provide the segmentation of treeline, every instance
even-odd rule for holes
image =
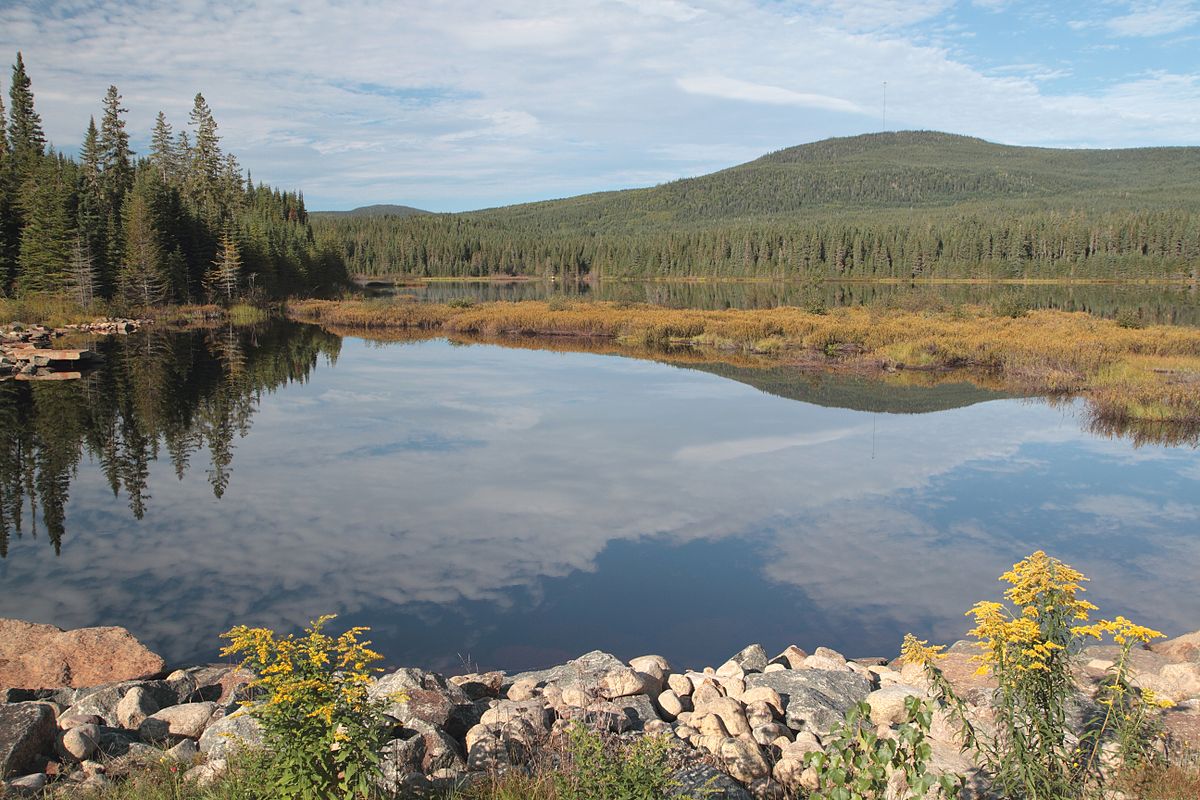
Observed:
[[[519,222],[488,211],[481,214],[316,218],[316,227],[342,243],[347,270],[356,274],[467,277],[513,276],[689,278],[693,277],[870,279],[875,278],[1196,278],[1200,267],[1200,214],[1183,211],[1104,211],[1010,210],[973,206],[936,209],[895,210],[802,218],[771,217],[758,220],[668,225],[623,232],[584,227],[570,232],[542,227],[532,217]]]
[[[0,132],[0,295],[66,294],[86,304],[100,298],[138,305],[323,293],[343,284],[346,273],[339,246],[317,242],[300,192],[280,191],[244,176],[235,156],[222,151],[216,120],[202,95],[196,94],[187,128],[175,132],[163,113],[158,113],[148,156],[138,157],[131,148],[120,92],[112,85],[103,99],[100,123],[88,122],[78,160],[48,147],[21,53],[12,69],[6,129]],[[0,98],[0,121],[6,115]]]
[[[108,365],[74,381],[0,383],[0,558],[6,557],[12,536],[44,536],[58,553],[66,535],[66,508],[72,482],[85,458],[99,467],[114,495],[125,494],[132,515],[140,520],[148,509],[150,467],[163,450],[180,480],[193,466],[192,461],[199,456],[215,497],[221,497],[231,481],[235,439],[247,435],[261,395],[289,382],[306,380],[322,358],[333,362],[340,352],[340,338],[315,326],[278,322],[252,329],[231,327],[183,332],[148,331],[138,337],[108,337],[95,343]]]

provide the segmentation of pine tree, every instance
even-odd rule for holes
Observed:
[[[242,260],[236,240],[227,230],[222,236],[215,260],[206,278],[206,284],[211,295],[229,303],[238,295],[241,282]]]
[[[4,124],[6,117],[6,111],[2,96],[0,96],[0,297],[11,291],[16,278],[16,243],[19,237],[18,221],[16,217],[15,200],[10,171],[10,160],[7,134]]]
[[[123,212],[125,235],[125,259],[118,274],[118,288],[120,296],[128,302],[149,306],[162,302],[167,295],[167,289],[158,232],[155,227],[153,205],[144,188],[144,183],[140,182],[127,196]]]
[[[121,106],[121,97],[116,86],[110,86],[103,101],[104,112],[100,127],[99,142],[102,170],[102,183],[106,200],[112,213],[118,213],[122,207],[124,196],[131,186],[133,179],[132,152],[129,145],[129,136],[125,129],[125,121],[121,116],[128,111]]]
[[[97,299],[98,291],[97,275],[89,244],[82,234],[77,233],[73,241],[70,268],[67,285],[74,299],[83,306],[89,306]]]
[[[106,291],[112,284],[109,262],[105,256],[109,249],[108,230],[111,219],[102,184],[102,158],[97,127],[93,117],[89,122],[81,150],[77,213],[77,227],[93,263],[98,291]]]
[[[221,218],[221,208],[219,202],[223,160],[220,148],[216,122],[209,107],[202,94],[198,93],[194,99],[194,107],[190,114],[190,123],[195,129],[195,139],[190,151],[191,156],[187,180],[188,196],[204,218],[213,223]]]
[[[25,223],[21,231],[17,288],[23,294],[60,291],[67,288],[70,256],[71,221],[68,211],[71,187],[65,185],[62,166],[57,158],[45,158],[21,186],[20,199],[21,215]]]
[[[31,82],[25,70],[22,55],[19,51],[13,68],[10,90],[11,107],[10,112],[9,136],[14,170],[18,181],[24,181],[44,154],[45,138],[40,119],[34,107],[34,98],[31,88]]]
[[[159,110],[152,135],[150,161],[158,169],[160,177],[165,183],[175,184],[177,165],[176,150],[172,129],[163,112]]]

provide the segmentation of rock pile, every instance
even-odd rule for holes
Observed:
[[[381,758],[383,788],[396,792],[444,789],[527,764],[554,750],[555,739],[576,722],[621,738],[658,734],[670,737],[680,794],[695,793],[707,786],[712,800],[795,797],[798,789],[813,787],[816,773],[804,766],[804,754],[821,749],[850,706],[865,700],[879,736],[895,735],[909,696],[927,696],[929,688],[920,669],[880,659],[849,659],[825,647],[808,653],[794,645],[772,658],[760,645],[751,645],[715,668],[676,670],[664,657],[648,655],[626,662],[598,650],[551,669],[513,674],[490,672],[447,677],[418,669],[400,669],[381,677],[371,689],[376,698],[405,697],[386,708],[393,727]],[[215,665],[175,671],[160,679],[120,680],[86,688],[5,689],[0,707],[0,769],[10,792],[64,791],[103,784],[143,759],[174,759],[192,780],[210,781],[222,773],[234,748],[262,746],[262,733],[250,709],[242,708],[252,676],[229,665]],[[1195,746],[1200,740],[1200,634],[1192,634],[1135,654],[1138,683],[1178,703],[1165,715],[1167,729]],[[961,642],[950,648],[942,664],[978,728],[987,731],[992,684],[974,674],[973,647]],[[983,779],[962,753],[956,729],[947,716],[937,713],[930,734],[932,771],[965,774],[978,789]],[[1098,647],[1083,652],[1077,682],[1086,696],[1112,660],[1110,649]],[[10,656],[0,652],[2,668]]]
[[[26,326],[19,323],[11,323],[0,328],[0,380],[14,377],[19,380],[61,380],[81,377],[80,368],[94,366],[101,358],[91,350],[56,348],[52,346],[52,341],[71,333],[86,333],[102,335],[130,333],[140,329],[146,322],[138,320],[107,318],[87,323],[75,324],[53,329],[38,325]]]

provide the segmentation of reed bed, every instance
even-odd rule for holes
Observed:
[[[980,305],[940,310],[837,308],[820,314],[792,307],[757,310],[692,310],[643,305],[525,301],[470,304],[436,304],[312,300],[289,303],[288,312],[294,319],[359,330],[403,329],[494,338],[545,336],[603,339],[633,350],[685,345],[719,358],[754,355],[771,364],[839,367],[882,372],[967,370],[996,379],[1008,390],[1051,395],[1083,395],[1098,420],[1200,426],[1200,330],[1173,326],[1129,327],[1084,313],[1039,310],[1007,316]]]

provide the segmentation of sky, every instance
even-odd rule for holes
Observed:
[[[833,136],[902,129],[939,129],[1011,144],[1059,147],[1191,146],[1200,142],[1200,0],[808,0],[514,0],[494,4],[475,0],[289,0],[64,0],[57,2],[0,1],[0,58],[22,50],[48,137],[57,148],[74,153],[110,82],[122,91],[135,147],[144,152],[157,111],[184,127],[196,91],[204,93],[219,123],[224,144],[258,180],[304,191],[310,209],[344,209],[372,203],[399,203],[437,211],[455,211],[659,183],[728,167],[777,149]]]

